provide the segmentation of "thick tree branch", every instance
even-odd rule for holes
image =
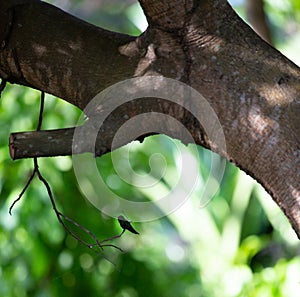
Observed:
[[[205,145],[225,156],[260,182],[273,197],[288,217],[297,233],[300,237],[300,179],[299,175],[300,161],[300,69],[256,35],[234,12],[225,0],[214,0],[196,1],[188,0],[140,1],[150,25],[147,31],[140,37],[134,38],[105,31],[78,20],[49,5],[36,1],[27,1],[26,5],[14,6],[17,0],[10,0],[0,4],[0,19],[6,20],[6,26],[0,28],[0,36],[4,36],[5,46],[0,53],[0,77],[12,82],[28,85],[56,95],[82,108],[88,103],[97,92],[116,82],[133,76],[160,75],[174,78],[185,82],[200,92],[214,109],[221,123],[227,141],[227,151],[222,151],[215,142],[198,135],[204,133],[199,125],[194,127],[194,120],[184,112],[179,112],[177,118],[191,129],[198,144]],[[120,124],[117,119],[134,117],[143,109],[144,101],[137,101],[118,111],[104,124],[108,127]],[[107,129],[107,140],[112,136],[111,131]],[[173,115],[168,109],[161,109],[167,113]]]
[[[181,122],[183,117],[189,119],[185,124],[185,126],[193,136],[196,142],[206,147],[208,142],[207,137],[204,133],[198,133],[201,129],[200,123],[196,119],[192,120],[193,115],[182,107],[169,101],[156,98],[140,98],[122,105],[110,114],[103,124],[99,132],[89,120],[85,122],[83,126],[77,127],[77,134],[83,134],[82,141],[73,147],[74,134],[75,128],[71,128],[41,131],[20,132],[11,134],[9,144],[11,158],[14,160],[25,158],[57,156],[76,154],[89,152],[99,156],[111,151],[114,138],[119,128],[129,119],[134,115],[141,114],[146,114],[155,113],[167,114]],[[162,122],[159,117],[153,117],[152,121],[151,130],[146,134],[163,133],[168,132],[168,136],[179,139],[184,143],[188,145],[189,141],[182,133],[181,126],[177,126],[172,122],[166,121]],[[120,137],[114,145],[113,149],[118,148],[134,140],[143,140],[143,131],[147,131],[149,122],[143,121],[138,124],[133,133],[128,133]],[[97,135],[95,144],[88,142],[93,138],[93,134]]]
[[[83,109],[88,101],[100,91],[113,83],[131,77],[134,73],[138,58],[134,57],[130,58],[120,53],[122,46],[133,41],[133,37],[107,31],[80,20],[44,2],[29,0],[0,1],[0,17],[1,21],[0,35],[2,47],[0,54],[0,76],[10,82],[21,84],[35,88],[57,96]],[[139,56],[137,47],[131,49],[137,52],[137,56]]]

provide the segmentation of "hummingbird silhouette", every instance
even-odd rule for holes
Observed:
[[[129,221],[124,218],[124,217],[120,215],[119,217],[118,215],[118,221],[121,227],[124,231],[126,230],[130,231],[130,232],[135,234],[139,234],[132,226]]]

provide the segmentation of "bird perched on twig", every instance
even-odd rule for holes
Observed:
[[[123,227],[123,231],[127,230],[131,232],[131,233],[138,234],[139,234],[132,226],[129,221],[124,218],[124,217],[120,215],[118,218],[118,221],[121,227],[122,229]]]

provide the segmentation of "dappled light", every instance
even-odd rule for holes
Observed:
[[[90,296],[113,297],[220,297],[298,297],[300,289],[300,247],[299,240],[286,217],[268,193],[255,180],[219,155],[195,144],[184,145],[181,141],[161,134],[147,137],[141,141],[134,141],[100,157],[88,153],[79,156],[83,161],[85,157],[94,159],[97,176],[92,172],[92,178],[79,180],[74,171],[74,160],[69,156],[37,159],[34,168],[31,159],[12,161],[9,152],[9,133],[36,130],[39,115],[40,91],[7,83],[1,95],[0,109],[0,296],[7,297]],[[147,28],[147,22],[139,4],[134,1],[88,1],[55,0],[49,1],[88,21],[112,30],[137,36]],[[295,25],[295,20],[300,20],[300,7],[297,1],[275,1],[267,0],[266,5],[271,31],[275,44],[284,49],[299,63],[299,45],[293,43],[290,37],[295,35],[300,45],[299,25]],[[75,126],[82,115],[79,108],[46,93],[41,129],[57,129]],[[264,117],[257,106],[253,106],[244,120],[252,127],[252,137],[258,140],[270,123],[270,118]],[[263,98],[266,93],[274,92],[274,97],[288,103],[290,99],[266,85],[258,91]],[[123,202],[134,206],[131,210],[123,209],[119,216],[111,216],[110,209],[119,211]],[[245,15],[242,1],[230,1],[241,15]],[[44,54],[46,49],[38,45],[34,49],[38,55]],[[15,203],[27,182],[28,187],[21,198]],[[90,173],[90,168],[83,163],[82,172]],[[290,190],[297,196],[300,190],[291,186]],[[276,146],[277,140],[275,136],[269,145]],[[40,174],[46,180],[43,185],[39,180]],[[152,205],[145,212],[141,205]],[[64,219],[67,229],[60,223],[59,218]],[[34,169],[37,175],[28,182]],[[293,10],[298,17],[291,18]],[[47,187],[46,183],[51,187],[51,195]],[[220,49],[216,43],[215,52]]]

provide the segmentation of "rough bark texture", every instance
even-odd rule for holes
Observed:
[[[180,109],[167,107],[164,103],[154,101],[145,107],[142,100],[122,106],[106,123],[102,137],[102,145],[109,147],[111,138],[111,131],[115,131],[125,115],[131,118],[144,108],[154,108],[176,117],[189,128],[197,143],[206,146],[223,155],[258,180],[272,196],[287,216],[296,232],[300,237],[300,128],[299,124],[300,110],[300,69],[259,37],[237,16],[226,1],[220,0],[193,1],[173,0],[156,1],[152,0],[139,0],[149,22],[149,29],[139,37],[135,38],[102,30],[72,17],[58,9],[39,1],[8,0],[0,2],[0,77],[12,82],[29,86],[55,95],[83,109],[99,91],[116,82],[135,76],[154,75],[161,75],[183,81],[199,91],[215,110],[220,121],[226,138],[227,150],[223,152],[215,142],[204,136],[200,126],[195,124],[191,116]]]

